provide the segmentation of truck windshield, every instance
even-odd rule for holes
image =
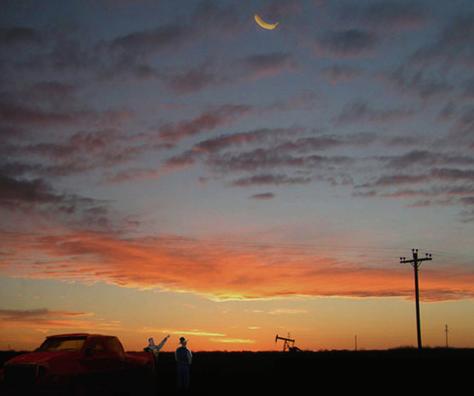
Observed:
[[[39,351],[79,351],[82,347],[85,341],[85,338],[47,338],[43,343],[38,350]]]

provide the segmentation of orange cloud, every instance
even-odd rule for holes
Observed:
[[[183,335],[202,337],[225,337],[226,334],[215,332],[208,331],[197,329],[186,330],[176,329],[166,329],[147,327],[145,327],[139,331],[146,333],[154,333],[159,332],[164,334]]]
[[[115,330],[120,326],[120,322],[116,321],[105,321],[94,317],[94,313],[86,312],[58,311],[51,310],[44,308],[39,309],[20,310],[10,309],[0,309],[0,318],[3,328],[18,329],[32,329],[37,331],[46,332],[50,330],[71,329],[87,331],[108,330]]]
[[[210,341],[218,343],[231,344],[252,344],[256,342],[256,341],[251,339],[231,338],[215,338],[217,339],[211,338]]]
[[[350,260],[325,253],[299,247],[260,244],[223,242],[216,240],[199,240],[174,236],[131,238],[121,238],[112,234],[77,232],[64,235],[43,236],[18,234],[9,237],[8,249],[2,252],[0,272],[10,276],[37,278],[70,279],[86,282],[102,281],[126,287],[147,288],[157,287],[166,290],[202,294],[216,300],[266,298],[293,296],[340,296],[359,297],[400,296],[412,298],[413,292],[413,282],[411,268],[397,264],[397,258],[390,258],[384,265],[370,266],[356,259]],[[428,267],[421,273],[422,299],[439,300],[470,298],[474,296],[474,273],[460,267],[445,268],[433,270]]]

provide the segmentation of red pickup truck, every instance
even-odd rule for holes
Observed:
[[[118,337],[93,334],[62,334],[48,337],[36,351],[16,356],[5,363],[3,373],[3,380],[6,394],[24,394],[25,390],[30,389],[37,393],[59,393],[71,395],[110,394],[153,394],[155,390],[155,358],[152,352],[138,352],[126,353]]]

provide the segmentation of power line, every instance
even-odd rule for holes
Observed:
[[[417,339],[418,349],[421,350],[422,348],[421,327],[420,322],[419,292],[419,288],[418,273],[419,267],[423,261],[431,261],[432,259],[431,253],[430,255],[428,252],[424,258],[418,258],[418,249],[412,249],[412,254],[413,258],[411,260],[407,260],[406,257],[400,257],[400,263],[410,263],[414,269],[415,289],[416,313],[417,335]]]

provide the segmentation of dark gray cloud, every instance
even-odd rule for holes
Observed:
[[[322,75],[330,81],[330,82],[335,83],[339,82],[348,81],[360,76],[363,72],[361,68],[354,66],[345,65],[339,64],[334,65],[325,67],[321,70]]]
[[[183,139],[202,133],[209,132],[217,127],[227,125],[239,117],[247,114],[252,110],[252,106],[242,105],[223,105],[208,111],[204,112],[192,119],[172,124],[164,124],[159,130],[159,135],[161,139],[168,142],[175,143]]]
[[[193,31],[181,25],[174,24],[158,26],[157,28],[130,33],[113,39],[108,45],[110,50],[123,52],[127,56],[136,56],[147,57],[156,52],[166,48],[176,47],[192,37]]]
[[[14,207],[17,203],[38,204],[50,203],[55,204],[60,203],[64,200],[64,196],[56,194],[53,190],[52,187],[43,180],[39,179],[27,180],[19,180],[11,177],[0,175],[0,204]]]
[[[0,98],[0,122],[5,124],[33,126],[44,126],[59,125],[74,124],[82,122],[96,116],[95,112],[83,110],[84,111],[75,111],[67,112],[41,109],[39,106],[33,105],[26,105],[6,100],[7,99]]]
[[[358,187],[366,188],[383,187],[389,187],[410,184],[425,184],[432,181],[437,180],[452,182],[462,181],[473,182],[474,184],[474,169],[439,168],[434,168],[427,172],[419,174],[399,174],[383,175],[378,177],[376,181],[359,186]]]
[[[474,205],[474,196],[470,196],[468,197],[464,197],[460,199],[461,203],[465,205]]]
[[[472,156],[461,154],[436,151],[423,150],[415,149],[403,154],[391,156],[378,157],[381,161],[385,162],[387,167],[401,169],[415,166],[458,165],[470,165],[474,164],[474,159]]]
[[[53,141],[41,141],[37,143],[22,144],[18,142],[0,148],[0,151],[11,158],[7,161],[0,161],[0,167],[7,175],[18,176],[24,175],[46,177],[68,176],[98,169],[103,169],[127,162],[150,150],[149,144],[135,142],[133,136],[124,135],[119,129],[100,129],[99,130],[83,131],[76,132],[61,141],[57,139]]]
[[[169,158],[165,161],[165,166],[178,167],[194,164],[198,159],[209,158],[228,148],[239,147],[246,145],[253,144],[276,143],[290,134],[294,135],[303,132],[302,128],[293,127],[295,128],[264,128],[250,131],[218,136],[217,137],[204,140],[196,144],[190,149]]]
[[[42,35],[39,31],[29,27],[15,26],[11,27],[0,27],[0,46],[4,46],[6,47],[14,45],[23,44],[32,44],[36,45],[41,44],[42,40]]]
[[[369,54],[375,49],[378,39],[375,33],[369,31],[358,29],[349,29],[347,30],[343,30],[327,32],[316,40],[316,50],[320,53],[331,56],[340,57],[351,57]]]
[[[415,1],[404,1],[385,0],[368,3],[350,3],[342,8],[340,13],[342,18],[345,22],[357,22],[364,25],[382,29],[402,30],[419,28],[426,24],[429,19],[428,11],[423,8],[421,4]]]
[[[419,49],[413,54],[412,61],[423,64],[437,62],[441,63],[446,68],[452,67],[455,63],[469,67],[474,66],[474,51],[472,45],[474,41],[474,12],[471,11],[456,17],[450,23],[439,35],[436,40],[432,43],[424,46]]]
[[[231,185],[235,187],[248,187],[264,185],[287,185],[302,184],[306,184],[311,182],[311,178],[308,177],[290,176],[283,174],[259,174],[248,177],[245,177],[237,179],[231,182]]]
[[[454,128],[453,130],[455,134],[462,137],[466,137],[471,139],[471,144],[474,144],[474,105],[466,106],[466,107],[459,111],[458,115],[456,117]]]
[[[228,77],[220,75],[207,64],[197,66],[184,71],[176,73],[161,73],[159,77],[169,89],[178,94],[186,94],[202,90],[211,86],[217,86],[230,81]]]
[[[152,70],[148,74],[144,74],[144,78],[156,78],[164,83],[164,85],[174,93],[179,94],[187,94],[199,91],[208,88],[217,87],[226,84],[232,84],[260,79],[273,77],[282,73],[287,72],[295,71],[298,66],[296,61],[290,53],[276,52],[271,53],[261,53],[248,55],[242,58],[234,59],[227,63],[219,62],[212,59],[208,59],[204,62],[196,66],[185,67],[181,70]]]
[[[113,230],[116,222],[112,217],[108,202],[90,198],[71,193],[60,193],[49,183],[46,180],[38,178],[32,179],[13,177],[4,175],[0,175],[0,210],[5,210],[14,213],[22,213],[27,216],[32,213],[47,218],[53,218],[56,224],[60,223],[66,224],[70,227],[82,227],[86,226],[91,229]]]
[[[255,194],[250,196],[249,199],[262,200],[270,200],[274,198],[275,196],[275,194],[270,192],[265,192],[267,193],[263,193]]]
[[[414,94],[423,99],[428,99],[435,96],[445,95],[451,91],[453,87],[446,80],[442,75],[430,73],[425,69],[421,68],[410,68],[401,66],[392,72],[385,75],[385,78],[392,84],[401,91]]]
[[[345,105],[339,114],[335,119],[336,124],[340,125],[357,122],[384,123],[399,121],[411,117],[415,114],[414,110],[406,108],[399,108],[385,109],[373,107],[368,101],[357,100]]]
[[[250,151],[235,153],[227,153],[224,155],[217,155],[212,157],[207,160],[207,164],[213,168],[221,172],[248,171],[254,171],[262,169],[282,168],[285,167],[289,168],[314,169],[332,165],[347,164],[353,160],[346,156],[326,156],[313,154],[311,155],[294,155],[283,152],[277,152],[271,148],[258,148]]]
[[[274,52],[275,53],[270,53],[250,55],[240,61],[245,78],[250,79],[254,79],[273,76],[281,73],[287,71],[295,70],[297,67],[297,62],[290,53]]]
[[[0,122],[6,127],[14,128],[68,126],[75,126],[91,124],[115,124],[131,117],[133,112],[124,108],[120,109],[96,110],[84,105],[77,106],[73,95],[74,89],[71,85],[54,82],[39,82],[26,90],[10,92],[0,92]]]
[[[460,221],[464,223],[470,223],[474,222],[474,209],[470,210],[462,210],[459,215]]]

